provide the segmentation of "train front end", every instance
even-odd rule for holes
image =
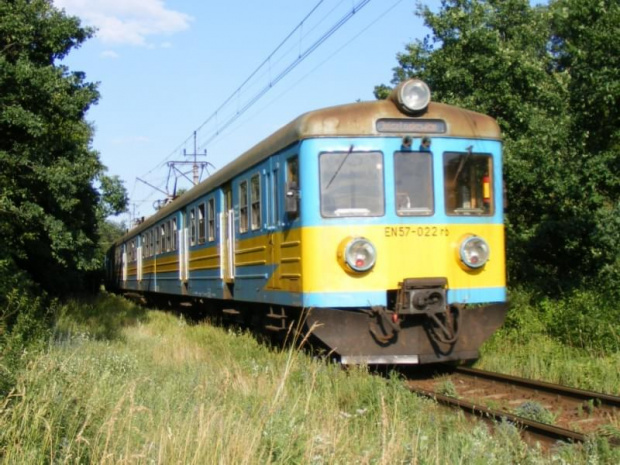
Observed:
[[[350,108],[350,117],[345,112],[321,115],[325,135],[302,140],[299,153],[301,190],[303,306],[310,309],[307,323],[314,335],[338,355],[343,363],[410,364],[476,359],[481,345],[504,321],[506,309],[505,255],[502,186],[502,146],[497,125],[492,118],[450,106],[430,103],[430,91],[421,81],[409,81],[394,92],[390,100],[377,107]],[[363,127],[357,135],[352,125]]]

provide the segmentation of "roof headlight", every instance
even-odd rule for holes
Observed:
[[[487,242],[479,236],[469,236],[460,243],[459,256],[462,263],[472,269],[478,269],[484,266],[489,259],[490,252],[490,248]]]
[[[419,113],[426,109],[430,102],[431,98],[431,94],[430,89],[426,83],[417,79],[413,79],[401,83],[397,89],[397,97],[399,105],[406,111],[413,113]]]
[[[344,248],[344,260],[350,269],[357,272],[364,272],[370,270],[375,265],[376,259],[376,249],[370,241],[362,237],[357,237],[347,242]]]

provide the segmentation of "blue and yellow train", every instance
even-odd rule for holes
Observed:
[[[345,363],[411,364],[476,359],[480,345],[503,323],[506,311],[505,259],[502,186],[502,142],[497,122],[485,115],[430,101],[430,90],[424,82],[413,79],[400,84],[387,100],[357,103],[312,111],[297,118],[134,228],[114,244],[107,256],[107,287],[114,291],[158,298],[190,306],[213,309],[271,331],[286,332],[292,322],[303,320],[307,328]]]

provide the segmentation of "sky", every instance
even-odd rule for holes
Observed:
[[[99,83],[100,101],[88,111],[87,119],[95,129],[93,144],[110,175],[119,175],[130,196],[130,212],[116,219],[129,223],[130,219],[153,214],[153,202],[163,197],[162,193],[141,182],[139,178],[165,191],[172,191],[174,177],[169,178],[168,160],[192,160],[183,154],[194,152],[193,134],[195,130],[198,152],[208,154],[198,159],[212,164],[211,173],[221,168],[279,128],[303,113],[319,108],[363,100],[373,100],[373,86],[391,81],[397,53],[405,52],[405,45],[429,33],[421,19],[415,16],[416,0],[339,0],[272,0],[252,1],[230,0],[219,2],[208,0],[55,0],[53,4],[98,30],[93,37],[62,61],[73,71],[85,71],[87,81]],[[325,35],[348,16],[344,24],[318,45]],[[425,0],[425,4],[436,10],[440,0]],[[263,96],[242,113],[238,113],[264,91]],[[188,180],[180,180],[178,187],[190,188]],[[301,59],[305,57],[288,74],[283,72]]]

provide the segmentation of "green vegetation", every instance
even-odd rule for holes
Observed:
[[[82,287],[97,287],[103,254],[98,242],[106,216],[125,209],[126,193],[118,177],[106,175],[97,153],[90,148],[92,129],[84,118],[86,110],[99,99],[96,85],[86,82],[84,73],[71,71],[61,63],[64,57],[90,37],[93,31],[81,27],[77,18],[68,17],[53,6],[50,0],[0,0],[0,233],[2,240],[0,251],[0,395],[5,394],[14,381],[11,374],[26,362],[25,354],[46,346],[54,311],[60,306],[52,297],[61,297]]]
[[[610,450],[596,440],[584,447],[560,446],[548,456],[522,442],[515,427],[501,424],[492,435],[485,423],[472,422],[408,392],[397,376],[386,378],[369,375],[363,368],[345,370],[292,349],[273,350],[242,331],[186,322],[182,317],[145,310],[119,298],[103,295],[95,300],[75,302],[57,309],[58,321],[50,348],[29,355],[29,363],[16,373],[16,387],[0,404],[0,459],[5,463],[71,462],[136,463],[498,463],[614,463],[620,459],[620,450]]]
[[[90,148],[92,129],[85,119],[85,113],[99,98],[96,85],[86,82],[84,73],[70,71],[62,62],[69,52],[80,45],[91,36],[92,30],[81,27],[78,18],[69,17],[54,7],[50,0],[1,0],[0,5],[0,233],[3,239],[0,260],[10,262],[29,276],[45,290],[58,295],[87,281],[87,273],[100,269],[102,256],[97,247],[100,226],[107,216],[125,210],[126,192],[117,176],[107,176],[96,152]]]
[[[534,401],[527,401],[520,405],[515,409],[515,414],[519,416],[543,423],[553,425],[555,421],[556,416],[539,403]]]

